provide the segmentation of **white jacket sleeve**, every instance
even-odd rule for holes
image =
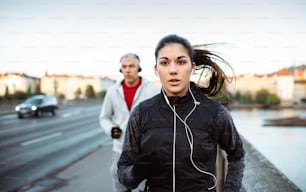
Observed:
[[[111,129],[114,123],[113,123],[112,119],[113,113],[114,113],[112,104],[111,99],[111,95],[109,91],[108,93],[106,93],[101,109],[101,111],[99,117],[99,122],[101,127],[104,131],[107,134],[105,135],[111,136]]]

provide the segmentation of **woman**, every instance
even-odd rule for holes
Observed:
[[[147,188],[152,192],[175,191],[216,191],[216,185],[215,166],[217,150],[217,145],[226,152],[228,163],[228,172],[223,191],[239,191],[242,179],[244,166],[244,152],[242,143],[231,116],[228,111],[223,105],[209,97],[217,94],[222,88],[226,76],[212,58],[223,59],[205,50],[194,50],[189,42],[185,38],[175,35],[168,35],[160,40],[155,50],[156,63],[155,68],[156,75],[159,76],[162,86],[161,93],[143,102],[136,107],[130,118],[122,152],[118,165],[119,181],[130,189],[135,188],[142,180],[147,179]],[[211,78],[207,87],[200,87],[190,81],[190,76],[197,70],[209,69]]]

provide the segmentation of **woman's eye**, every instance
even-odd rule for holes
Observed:
[[[160,61],[160,65],[166,65],[167,63],[167,61]]]
[[[184,60],[180,60],[179,59],[178,64],[182,64],[181,65],[186,63],[186,61]]]

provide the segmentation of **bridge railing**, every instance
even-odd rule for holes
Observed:
[[[289,192],[302,192],[302,190],[300,189],[291,181],[266,158],[250,144],[247,140],[242,137],[244,148],[246,153],[245,158],[245,164],[244,175],[242,183],[242,188],[239,192],[252,192],[256,191],[265,192]],[[217,167],[216,172],[218,184],[217,185],[217,192],[222,192],[223,190],[225,180],[227,171],[227,160],[225,159],[225,155],[222,150],[218,149],[216,165]]]

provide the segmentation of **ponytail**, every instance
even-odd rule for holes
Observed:
[[[195,49],[194,48],[193,60],[196,65],[196,71],[200,71],[200,75],[197,83],[196,84],[201,93],[208,96],[212,97],[217,95],[224,86],[224,82],[226,81],[231,82],[233,78],[229,78],[219,66],[216,62],[221,62],[225,64],[231,68],[232,72],[233,70],[229,63],[221,57],[207,50]],[[203,80],[203,75],[209,75],[208,79],[209,83],[208,86],[200,86],[202,78]]]

